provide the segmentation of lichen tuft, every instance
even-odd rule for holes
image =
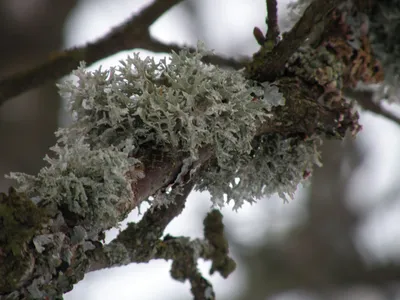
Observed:
[[[130,184],[143,176],[142,169],[134,167],[141,164],[137,155],[143,149],[157,148],[167,153],[181,155],[191,162],[198,160],[200,149],[205,146],[213,148],[215,160],[196,177],[198,189],[210,191],[214,203],[222,205],[224,196],[235,202],[234,208],[240,207],[243,202],[277,193],[283,197],[292,196],[297,185],[304,179],[302,174],[311,169],[313,164],[318,162],[315,138],[304,141],[279,136],[275,134],[254,138],[261,124],[272,117],[272,108],[285,105],[285,99],[273,83],[259,83],[246,79],[243,71],[225,70],[202,62],[202,58],[208,53],[200,43],[196,51],[183,50],[157,62],[152,58],[140,59],[138,53],[122,61],[119,66],[108,70],[86,71],[83,63],[74,73],[78,80],[65,82],[59,86],[61,94],[68,102],[74,121],[70,127],[57,131],[58,143],[53,148],[55,158],[45,158],[49,165],[41,170],[37,176],[15,173],[10,177],[18,180],[18,191],[26,192],[30,196],[55,202],[80,218],[102,223],[104,228],[114,226],[121,217],[120,207],[125,207],[134,194]]]

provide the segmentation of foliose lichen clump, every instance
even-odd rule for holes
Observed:
[[[204,168],[198,176],[197,188],[210,191],[214,202],[221,204],[224,197],[235,202],[235,207],[239,207],[243,202],[278,192],[281,196],[292,195],[297,186],[304,178],[304,172],[310,171],[314,163],[318,163],[318,156],[315,148],[316,140],[300,141],[272,135],[255,138],[259,125],[272,116],[271,111],[274,106],[284,105],[285,100],[277,88],[271,83],[260,84],[246,79],[242,71],[224,70],[201,62],[202,56],[209,54],[200,43],[196,52],[184,50],[179,53],[172,53],[169,60],[163,59],[157,62],[152,58],[141,59],[137,53],[121,62],[120,66],[108,70],[86,71],[83,65],[73,73],[78,78],[76,82],[68,81],[60,85],[61,94],[67,99],[74,121],[70,128],[58,130],[58,143],[53,149],[55,157],[46,159],[49,164],[36,176],[14,173],[10,176],[18,180],[18,188],[29,195],[51,200],[66,206],[78,215],[88,215],[92,218],[107,218],[110,226],[118,221],[118,207],[134,195],[130,184],[147,174],[137,167],[140,163],[136,155],[141,149],[155,147],[169,153],[179,153],[194,161],[198,159],[199,149],[205,146],[213,147],[216,163]],[[237,179],[241,182],[232,186]]]
[[[10,177],[18,181],[18,191],[27,193],[30,197],[39,197],[39,200],[51,201],[64,208],[86,222],[103,224],[103,229],[113,227],[120,220],[125,205],[131,201],[133,195],[127,175],[135,163],[135,159],[127,156],[132,147],[127,139],[125,146],[120,145],[117,147],[112,145],[99,149],[93,149],[81,136],[74,144],[56,145],[52,148],[55,154],[54,158],[46,157],[47,167],[42,168],[36,176],[18,173],[12,173]],[[59,142],[62,142],[67,131],[60,131]]]

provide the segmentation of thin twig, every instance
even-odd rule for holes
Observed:
[[[224,67],[230,67],[237,70],[243,68],[245,64],[244,62],[249,60],[249,58],[245,58],[240,60],[237,60],[233,58],[229,58],[214,54],[212,55],[208,55],[203,58],[203,62]],[[173,43],[166,44],[155,39],[151,38],[144,43],[144,49],[155,52],[172,52],[170,51],[178,52],[185,48],[191,51],[195,51],[195,48],[187,46],[181,46],[177,44]]]
[[[280,33],[278,23],[277,4],[277,0],[266,0],[267,10],[267,17],[266,21],[268,29],[267,32],[266,36],[266,40],[273,41],[275,45],[278,41],[279,35]]]
[[[345,95],[355,100],[362,108],[366,110],[382,116],[394,122],[399,125],[400,125],[400,117],[396,116],[391,112],[382,107],[381,103],[379,102],[374,101],[373,96],[374,98],[374,92],[372,91],[359,91],[347,89],[344,91]]]

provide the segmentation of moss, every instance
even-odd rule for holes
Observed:
[[[24,194],[19,194],[12,188],[10,188],[9,195],[2,193],[0,195],[0,225],[2,230],[0,232],[0,243],[2,249],[7,252],[11,251],[14,256],[22,256],[27,243],[48,219],[43,209],[41,209],[34,204],[31,199],[27,198]]]
[[[0,269],[4,274],[0,274],[0,292],[5,291],[13,291],[20,283],[25,274],[29,273],[33,263],[31,257],[26,257],[28,244],[41,227],[48,219],[43,209],[38,207],[28,198],[23,194],[19,194],[11,187],[8,195],[1,193],[0,198],[0,262],[2,266]]]

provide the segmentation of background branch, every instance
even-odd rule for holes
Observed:
[[[186,46],[184,47],[174,43],[169,43],[167,44],[150,37],[148,40],[143,41],[143,45],[141,48],[151,51],[156,52],[172,52],[170,51],[178,52],[185,48],[191,51],[195,51],[196,49],[192,47]],[[243,68],[245,64],[250,58],[237,59],[231,58],[213,54],[215,55],[208,55],[203,57],[202,61],[206,63],[224,67],[230,67],[237,70]]]
[[[96,41],[85,46],[55,53],[47,61],[40,65],[19,73],[13,75],[0,81],[0,104],[11,98],[51,80],[55,80],[69,73],[78,66],[81,61],[85,61],[89,65],[100,59],[124,50],[135,48],[140,48],[142,41],[149,38],[149,26],[155,22],[159,17],[172,7],[183,0],[157,0],[142,10],[138,15],[134,15],[123,24],[113,29],[110,33]]]
[[[371,112],[386,118],[400,125],[400,118],[384,108],[381,103],[381,101],[379,102],[374,101],[374,92],[372,91],[345,89],[344,91],[345,95],[353,99],[364,109]]]
[[[79,66],[80,62],[85,61],[88,66],[99,60],[124,50],[139,48],[146,49],[155,52],[169,52],[173,50],[177,52],[184,48],[175,44],[166,44],[156,40],[150,36],[149,27],[163,14],[172,7],[183,0],[157,0],[142,10],[138,15],[134,15],[124,23],[114,29],[108,34],[96,41],[81,47],[77,47],[52,54],[47,61],[22,72],[20,72],[0,80],[0,105],[13,97],[47,82],[56,80],[68,74]],[[242,63],[233,59],[226,58],[216,55],[205,57],[205,62],[211,63],[224,66],[229,66],[237,69],[243,67]]]

